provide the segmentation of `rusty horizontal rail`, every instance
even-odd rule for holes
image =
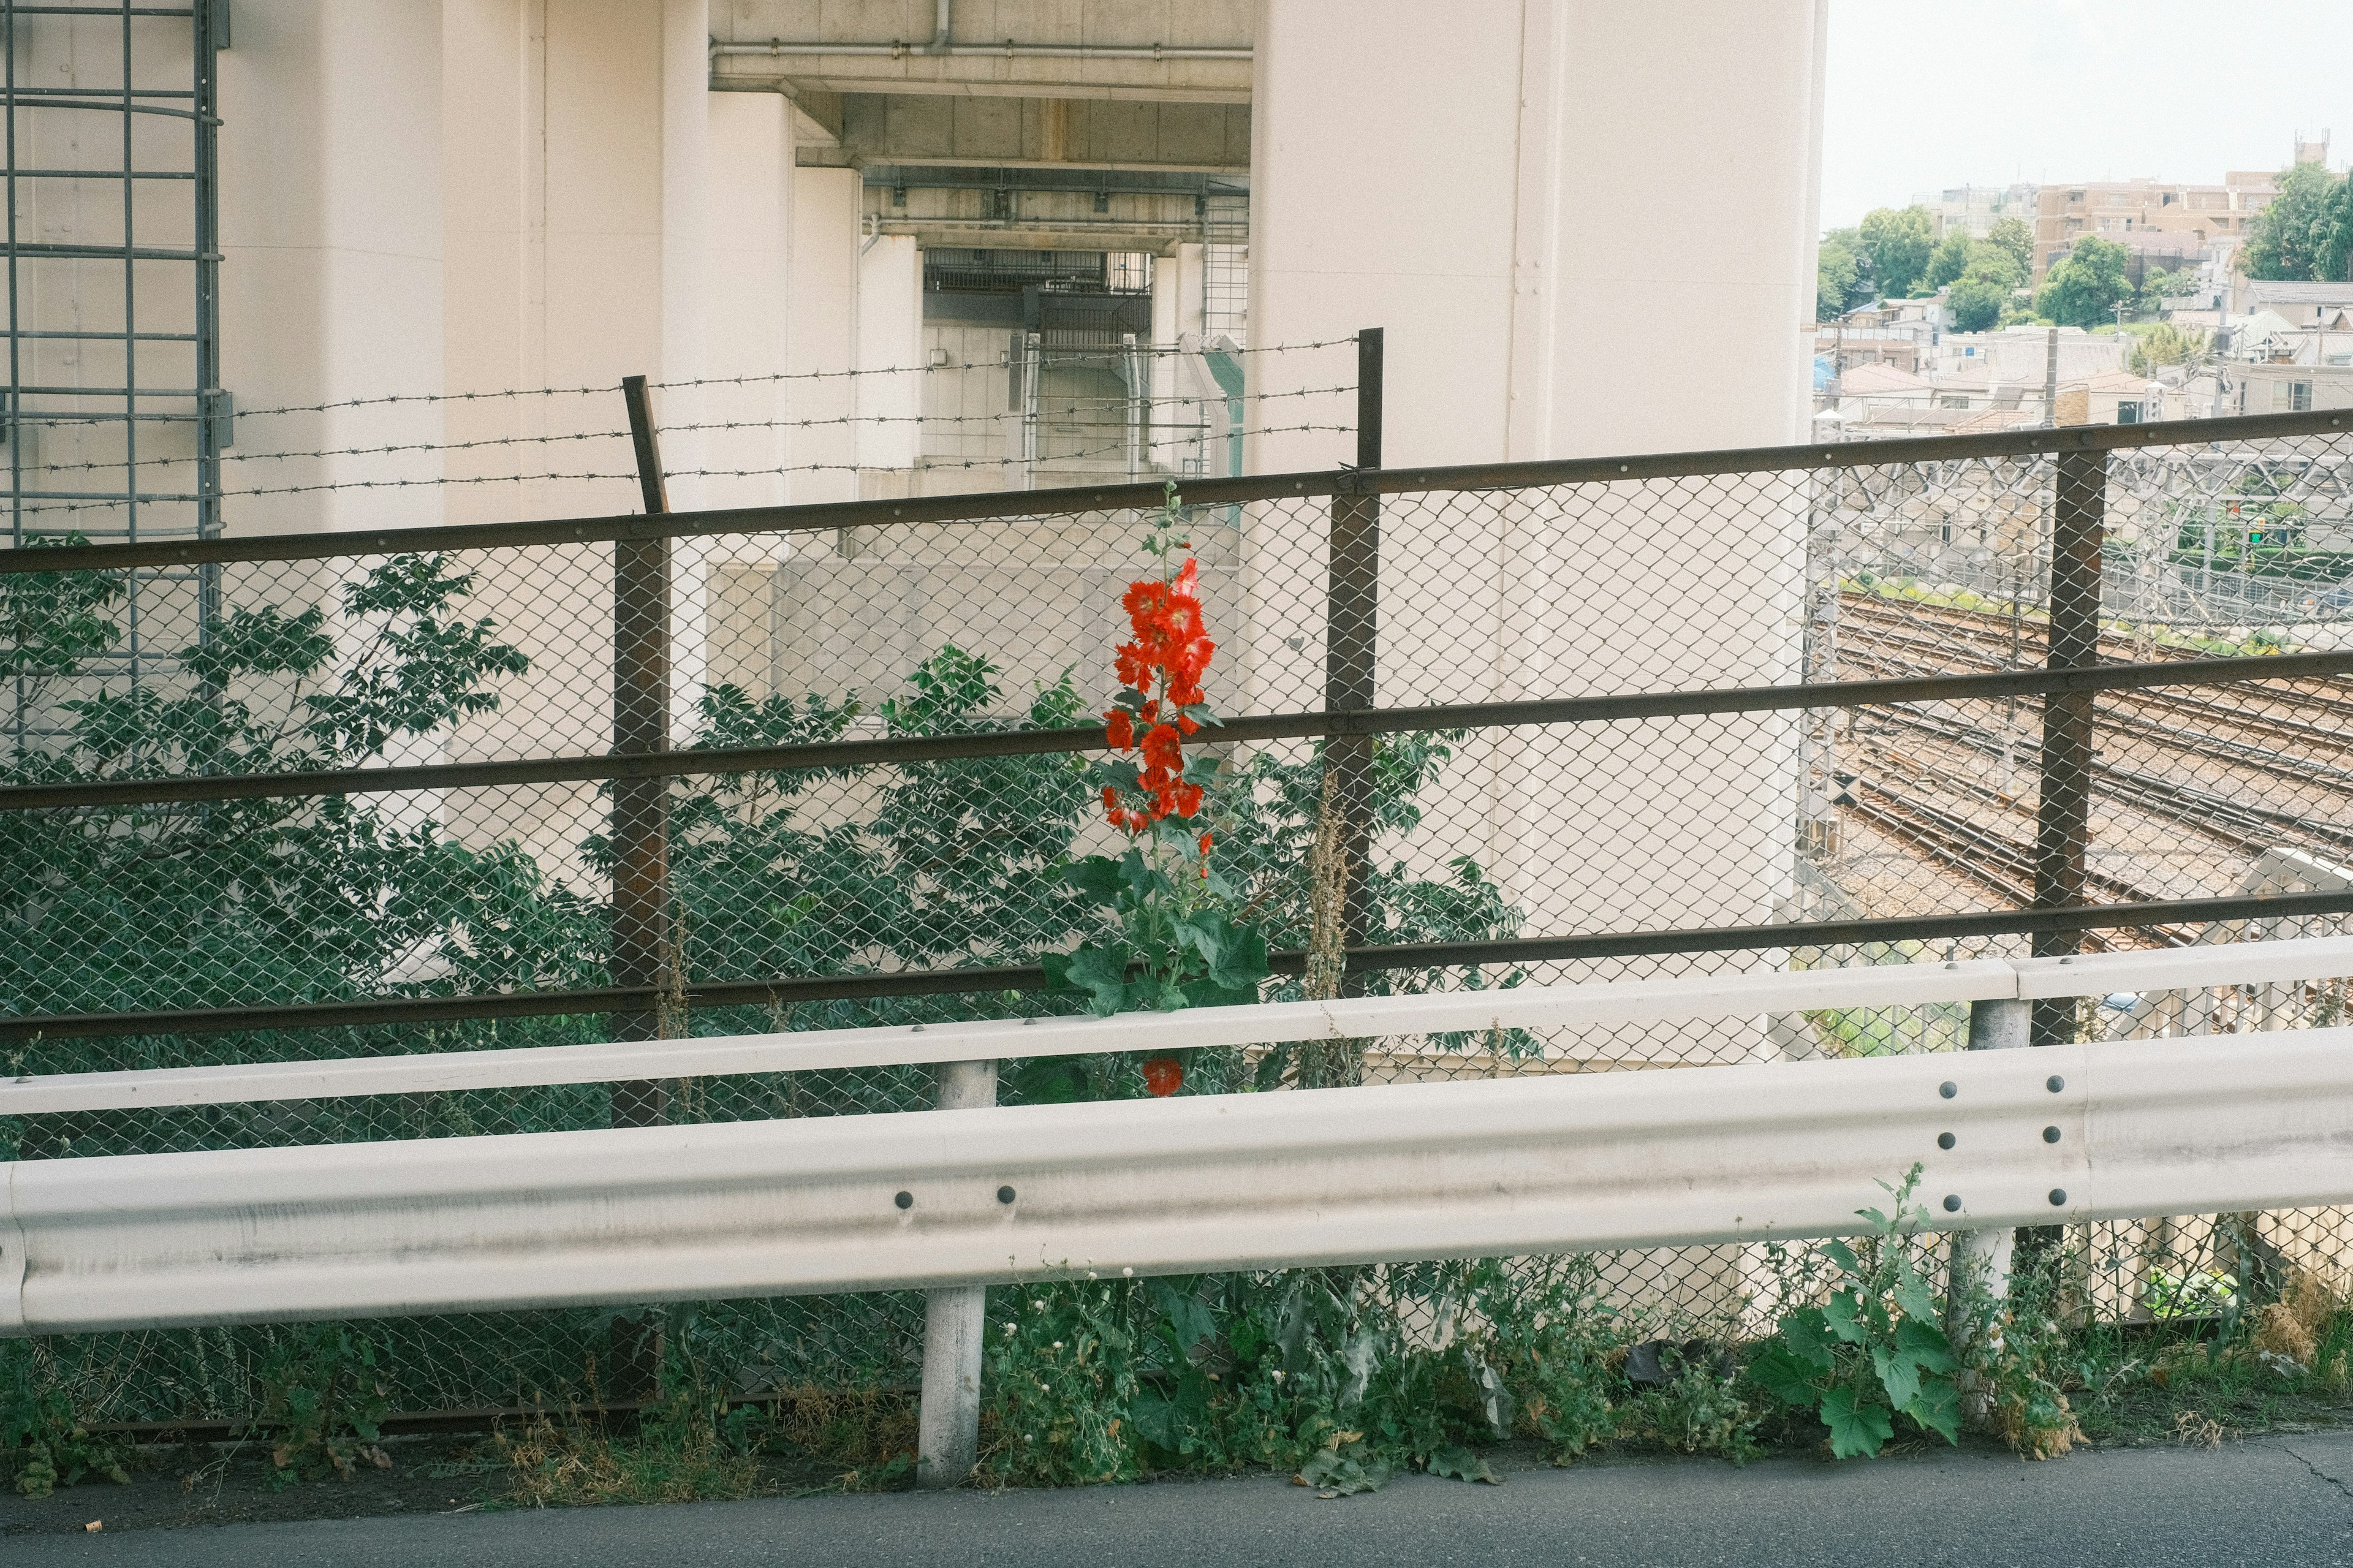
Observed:
[[[627,754],[607,753],[331,771],[67,781],[0,788],[0,812],[105,807],[257,798],[292,798],[654,777],[819,771],[982,758],[1090,752],[1105,744],[1101,725],[896,738],[755,748],[715,748]],[[1218,740],[1260,741],[1852,707],[2353,675],[2353,650],[2253,657],[1729,689],[1715,688],[1546,700],[1240,716],[1223,721]]]

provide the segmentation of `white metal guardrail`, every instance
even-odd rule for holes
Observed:
[[[908,1288],[933,1289],[936,1371],[965,1397],[926,1399],[926,1456],[963,1454],[976,1390],[980,1285],[1091,1271],[1177,1272],[1840,1235],[1883,1182],[1920,1163],[1934,1223],[1970,1230],[2123,1216],[2315,1205],[2353,1200],[2353,1029],[2332,1028],[1952,1054],[997,1109],[983,1064],[995,1058],[1454,1030],[1750,1016],[1825,1008],[1964,1002],[1982,1005],[1973,1041],[2003,1044],[2033,999],[2353,974],[2353,939],[2325,938],[2012,963],[1988,961],[1261,1005],[1105,1019],[1055,1019],[20,1079],[0,1085],[0,1114],[918,1062],[938,1062],[955,1110],[23,1163],[0,1166],[0,1334]]]

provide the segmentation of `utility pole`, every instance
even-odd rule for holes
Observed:
[[[2045,428],[2055,426],[2055,399],[2058,384],[2059,353],[2059,341],[2058,329],[2054,326],[2048,331],[2046,352],[2046,375],[2044,390],[2045,417],[2042,424]]]

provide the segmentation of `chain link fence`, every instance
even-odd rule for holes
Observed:
[[[2335,933],[2353,903],[2353,694],[2330,616],[2257,621],[2211,588],[2210,524],[2234,504],[2274,531],[2232,559],[2317,573],[2353,491],[2353,439],[2303,416],[2222,424],[2193,441],[2149,426],[1438,472],[1395,469],[945,498],[436,532],[96,547],[59,542],[0,554],[0,647],[11,661],[0,806],[0,1054],[18,1075],[1076,1012],[1033,967],[1096,929],[1060,868],[1123,847],[1090,792],[1128,581],[1157,573],[1145,541],[1166,503],[1198,563],[1211,637],[1214,862],[1280,956],[1270,999],[1295,996],[1314,926],[1310,850],[1332,813],[1353,843],[1349,983],[1371,992],[1540,984]],[[922,1110],[933,1093],[926,1068],[877,1069],[13,1118],[0,1149],[25,1159]],[[1936,1006],[1368,1042],[1330,1083],[1421,1081],[1959,1049],[1964,1009]],[[624,1398],[611,1311],[410,1319],[371,1326],[406,1412],[474,1411]],[[2085,1311],[2113,1321],[2208,1310],[2249,1273],[2353,1265],[2353,1224],[2329,1212],[2104,1223],[2070,1238]],[[257,1363],[281,1330],[257,1328],[52,1339],[40,1349],[97,1420],[170,1425],[250,1415]],[[704,1310],[749,1394],[801,1385],[911,1384],[922,1332],[919,1296],[721,1303]],[[2335,1024],[2347,994],[2336,982],[2102,999],[2038,1012],[2040,1037],[2126,1037]],[[1600,1260],[1609,1299],[1645,1322],[1734,1324],[1768,1289],[1759,1247],[1623,1252]],[[1308,1068],[1273,1047],[1204,1052],[1185,1092],[1284,1088]],[[1145,1093],[1133,1063],[1109,1058],[1049,1079],[1008,1065],[1004,1099]],[[144,646],[182,650],[138,669],[115,658],[135,613]]]

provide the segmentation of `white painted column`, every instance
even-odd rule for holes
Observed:
[[[280,0],[239,7],[234,47],[220,55],[221,328],[223,381],[242,410],[442,390],[443,300],[441,5],[436,0]],[[431,456],[255,461],[249,454],[433,442],[441,438],[437,407],[417,403],[294,416],[239,416],[224,489],[273,489],[366,479],[438,479]],[[224,512],[237,532],[298,531],[440,522],[438,489],[426,486],[230,499]]]
[[[1255,50],[1251,247],[1252,348],[1387,328],[1386,451],[1390,467],[1775,444],[1795,438],[1805,413],[1799,325],[1810,307],[1822,5],[1680,0],[1637,7],[1597,0],[1468,0],[1442,20],[1403,0],[1283,0],[1259,5]],[[1566,509],[1430,509],[1399,497],[1384,505],[1380,704],[1515,699],[1783,679],[1795,668],[1803,496],[1736,480],[1584,488]],[[1485,825],[1448,843],[1429,833],[1414,848],[1430,872],[1469,852],[1528,910],[1530,932],[1763,921],[1788,876],[1793,749],[1786,723],[1744,720],[1486,736],[1460,753],[1431,821]],[[1321,560],[1320,532],[1262,514],[1253,529],[1252,705],[1313,700],[1322,627],[1297,624],[1303,575]],[[1347,380],[1342,351],[1252,356],[1255,395]],[[1255,471],[1331,466],[1353,437],[1320,433],[1253,437]],[[1252,398],[1253,426],[1345,421],[1298,417],[1317,400]],[[1444,93],[1444,129],[1396,108]]]
[[[913,236],[876,235],[861,239],[857,275],[857,377],[853,390],[857,417],[855,447],[859,468],[867,470],[912,470],[921,446],[924,352],[922,327],[922,262]]]
[[[787,292],[792,303],[787,321],[788,368],[796,378],[786,384],[795,453],[787,494],[796,504],[854,499],[858,493],[854,426],[843,421],[856,412],[850,378],[826,374],[849,371],[856,363],[860,177],[854,169],[794,168],[790,173]]]

